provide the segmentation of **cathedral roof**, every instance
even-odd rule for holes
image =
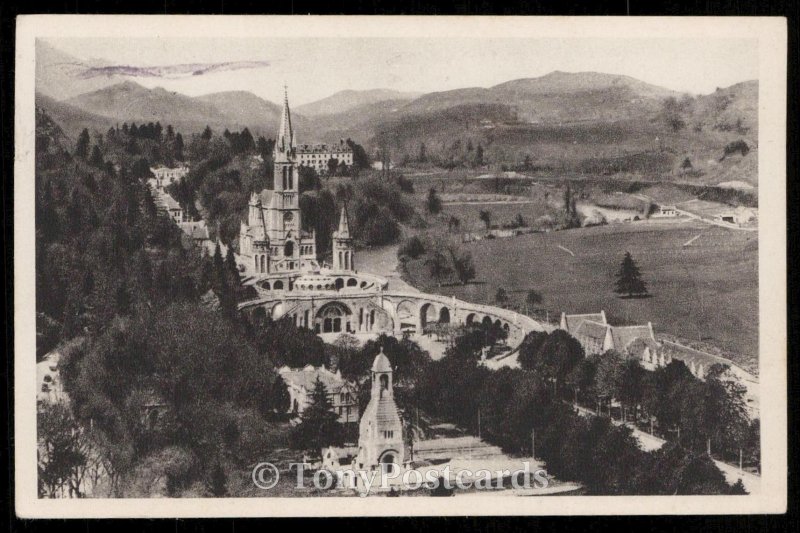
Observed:
[[[383,348],[382,346],[379,353],[375,358],[372,367],[372,372],[391,372],[392,368],[390,362],[388,358],[383,352]]]

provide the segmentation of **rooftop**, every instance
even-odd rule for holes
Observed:
[[[308,391],[312,391],[317,380],[321,381],[329,394],[338,393],[346,383],[339,373],[334,373],[324,367],[314,367],[309,365],[301,369],[292,369],[288,367],[283,367],[278,372],[287,384],[302,388]]]

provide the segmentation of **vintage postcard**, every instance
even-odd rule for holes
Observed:
[[[777,18],[692,18],[24,16],[17,19],[15,198],[15,508],[20,517],[113,517],[781,513],[787,504],[785,175],[786,20]]]

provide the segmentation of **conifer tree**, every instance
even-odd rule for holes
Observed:
[[[619,269],[615,286],[615,293],[625,295],[629,298],[633,297],[634,295],[643,296],[648,293],[645,282],[642,280],[640,271],[630,252],[626,252]]]
[[[337,414],[333,411],[326,387],[318,378],[314,384],[314,388],[311,393],[310,402],[301,415],[301,422],[294,429],[290,439],[293,448],[311,450],[316,452],[327,446],[342,446],[344,437],[342,427],[339,423]]]
[[[75,155],[82,159],[86,159],[89,154],[89,150],[90,138],[88,130],[84,128],[78,138],[76,146]]]

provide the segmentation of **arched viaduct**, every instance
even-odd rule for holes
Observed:
[[[277,319],[289,316],[297,325],[315,330],[319,333],[370,332],[399,335],[405,331],[424,332],[431,326],[437,324],[467,325],[471,323],[492,323],[508,331],[508,344],[515,349],[529,331],[551,331],[553,327],[516,312],[496,307],[468,302],[451,297],[416,292],[382,291],[372,293],[346,290],[334,293],[275,292],[261,298],[241,303],[238,308],[244,313]]]

